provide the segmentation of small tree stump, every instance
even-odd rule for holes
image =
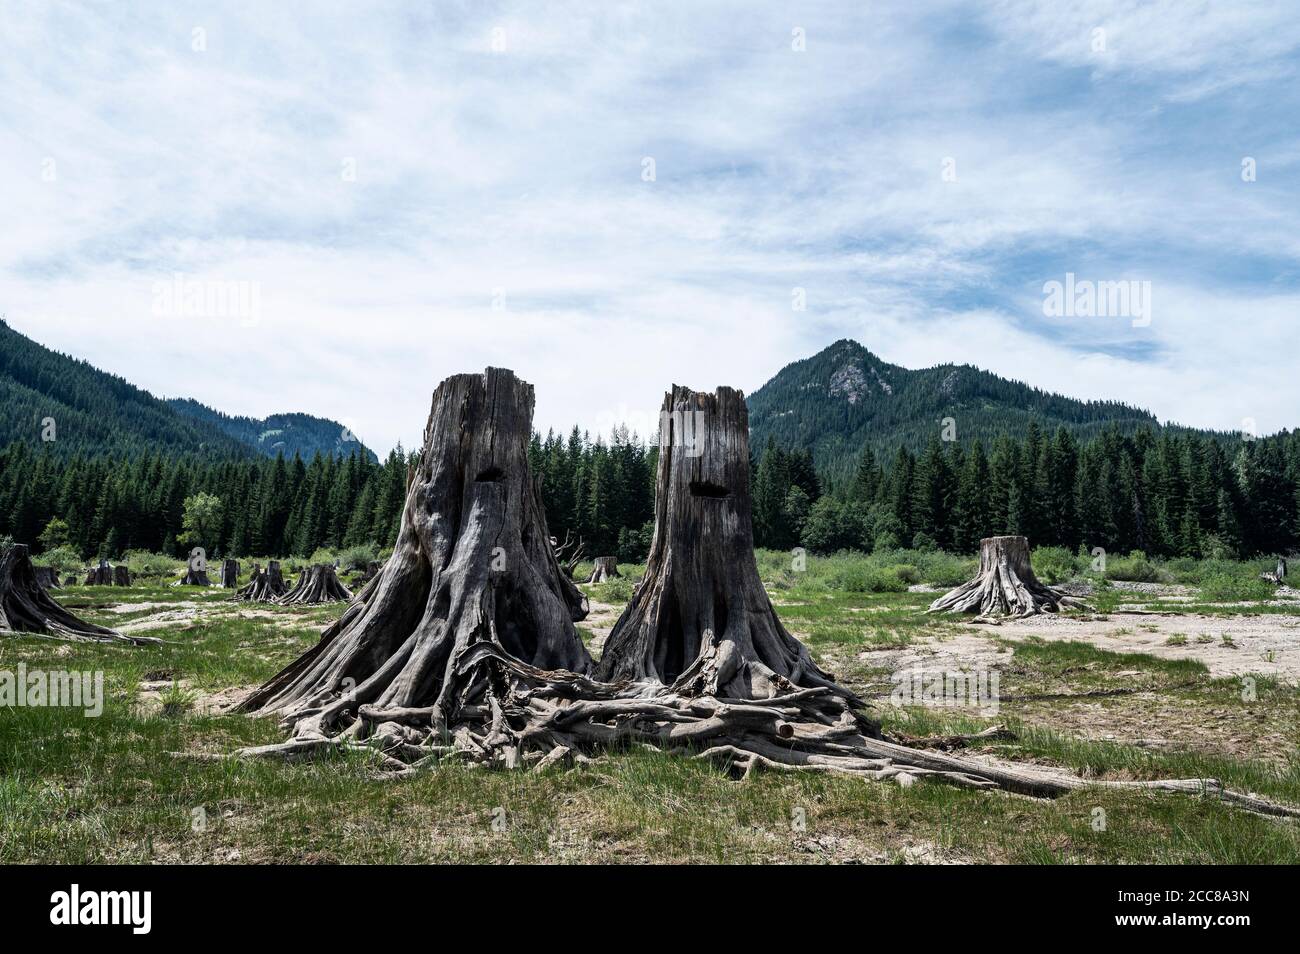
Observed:
[[[975,622],[991,622],[1001,618],[1022,618],[1044,612],[1057,612],[1060,608],[1069,606],[1087,608],[1083,602],[1060,593],[1037,580],[1031,565],[1028,539],[1023,536],[999,536],[982,539],[979,571],[973,579],[934,601],[926,612],[975,613]]]
[[[113,583],[113,568],[107,560],[100,560],[98,565],[90,568],[85,581],[85,585],[111,586]]]
[[[220,587],[228,589],[238,589],[237,581],[240,570],[239,564],[236,560],[230,559],[225,559],[222,563]]]
[[[281,605],[312,605],[352,600],[352,595],[338,579],[335,567],[331,564],[312,564],[299,577],[294,587],[275,601]]]
[[[113,577],[112,582],[114,586],[125,587],[131,586],[132,582],[132,578],[129,569],[127,565],[120,564],[113,568]]]
[[[268,603],[273,602],[282,594],[275,594],[270,573],[255,566],[249,582],[243,588],[239,589],[233,598],[234,601],[264,602]]]
[[[591,584],[602,583],[610,579],[621,577],[618,571],[616,558],[612,556],[602,556],[596,558],[593,571],[586,583]]]
[[[37,581],[27,545],[17,544],[0,553],[0,634],[27,633],[65,639],[110,642],[124,642],[130,644],[159,643],[157,639],[127,636],[110,629],[82,620],[55,602]]]

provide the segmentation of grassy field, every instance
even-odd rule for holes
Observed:
[[[138,649],[12,637],[0,638],[0,669],[103,670],[107,699],[98,719],[67,708],[0,708],[0,862],[931,862],[1300,863],[1300,825],[1260,818],[1203,798],[1086,789],[1052,803],[920,783],[907,787],[817,776],[763,775],[735,783],[709,764],[641,751],[618,753],[568,771],[510,772],[444,765],[407,780],[383,780],[361,759],[339,759],[311,764],[199,762],[174,758],[172,752],[220,752],[281,737],[274,722],[211,711],[224,692],[260,683],[311,644],[343,607],[297,609],[231,604],[225,591],[143,585],[127,589],[70,586],[56,595],[67,607],[104,624],[148,626],[167,643]],[[800,569],[787,555],[760,553],[761,570],[783,620],[841,680],[874,701],[888,731],[916,738],[1004,724],[1015,736],[972,752],[1066,767],[1092,778],[1220,777],[1227,785],[1300,805],[1300,695],[1293,680],[1260,674],[1245,694],[1241,674],[1219,675],[1197,658],[1198,647],[1224,646],[1214,629],[1219,620],[1255,615],[1264,626],[1297,623],[1300,607],[1254,600],[1235,606],[1198,591],[1185,596],[1102,588],[1095,613],[1111,627],[1105,644],[970,625],[921,615],[934,595],[908,586],[953,584],[968,575],[971,561],[931,554],[813,559]],[[903,708],[889,705],[890,674],[919,661],[993,668],[999,673],[1002,699],[997,715],[956,708]],[[1162,638],[1158,653],[1128,648],[1152,617],[1121,613],[1135,598],[1147,612],[1181,613],[1186,639]],[[591,589],[596,611],[581,629],[596,651],[632,586],[617,581]]]

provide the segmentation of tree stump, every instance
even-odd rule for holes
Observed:
[[[736,699],[762,699],[803,688],[824,688],[857,704],[858,700],[815,664],[806,647],[785,630],[762,584],[753,552],[747,408],[740,392],[725,387],[710,395],[675,386],[662,406],[656,493],[656,524],[645,577],[608,638],[595,676],[600,679],[656,682],[686,693]]]
[[[35,566],[33,568],[38,584],[44,589],[60,588],[60,583],[56,569],[51,567]]]
[[[125,587],[131,586],[132,580],[128,565],[117,565],[113,570],[113,575],[112,582],[114,586]]]
[[[205,570],[197,570],[193,568],[187,568],[186,572],[182,577],[175,585],[208,587],[212,585],[207,575]]]
[[[586,673],[592,662],[573,625],[583,606],[580,592],[562,574],[551,547],[540,496],[529,471],[528,454],[534,398],[533,389],[508,370],[490,368],[483,374],[460,374],[441,382],[434,394],[419,466],[412,472],[395,550],[381,571],[316,645],[242,704],[246,711],[279,711],[293,727],[296,741],[334,739],[346,728],[351,739],[367,739],[377,713],[380,723],[403,723],[415,733],[443,732],[460,715],[482,711],[493,691],[483,670],[461,665],[472,648],[483,645],[523,664]]]
[[[239,563],[232,559],[225,559],[222,563],[220,582],[220,587],[228,589],[237,589],[238,585],[237,580],[239,575],[240,569]]]
[[[618,571],[616,558],[611,556],[596,557],[594,570],[586,583],[590,584],[603,583],[610,579],[619,578],[620,574]]]
[[[293,588],[275,601],[281,605],[312,605],[352,600],[352,595],[338,580],[335,568],[332,564],[313,564],[302,572]]]
[[[243,588],[239,589],[232,599],[236,601],[264,602],[268,603],[273,602],[283,595],[274,592],[273,579],[269,571],[260,569],[255,566],[250,580]]]
[[[110,629],[82,620],[55,602],[37,581],[27,545],[17,544],[0,553],[0,634],[27,633],[61,639],[127,643],[134,645],[160,642],[156,639],[126,636]]]
[[[1087,608],[1083,602],[1060,593],[1037,580],[1032,568],[1028,540],[1023,536],[997,536],[981,540],[980,563],[977,575],[971,580],[934,601],[926,612],[975,613],[975,622],[992,621],[1002,618],[1021,618],[1045,612],[1057,612],[1060,608],[1069,606]]]
[[[100,560],[98,565],[90,568],[87,575],[84,585],[89,585],[109,586],[113,584],[113,568],[107,560]]]

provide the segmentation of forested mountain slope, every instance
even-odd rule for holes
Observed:
[[[350,436],[340,423],[305,414],[278,414],[262,420],[226,415],[188,399],[163,400],[87,362],[56,352],[22,335],[0,320],[0,447],[15,441],[46,445],[58,454],[138,456],[147,452],[198,455],[214,459],[301,454],[308,461],[317,452],[346,458],[360,449],[371,463],[377,458]]]
[[[860,344],[848,339],[838,341],[812,357],[788,365],[749,397],[751,446],[760,451],[771,437],[784,449],[812,449],[819,470],[843,477],[853,466],[864,447],[886,456],[902,445],[917,452],[941,431],[943,418],[953,418],[957,442],[966,445],[978,438],[987,444],[999,434],[1023,434],[1030,421],[1036,421],[1046,434],[1063,425],[1077,437],[1087,439],[1112,426],[1127,434],[1144,427],[1161,428],[1151,413],[1113,401],[1082,401],[1049,393],[970,366],[943,365],[914,371],[882,361]]]

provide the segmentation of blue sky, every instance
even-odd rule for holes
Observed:
[[[908,368],[963,361],[1072,396],[1121,399],[1182,423],[1234,430],[1248,417],[1264,432],[1300,424],[1295,328],[1300,317],[1300,82],[1300,11],[1293,3],[929,2],[81,4],[0,0],[0,307],[15,328],[165,395],[189,395],[232,414],[303,410],[343,420],[378,449],[418,440],[436,382],[455,372],[508,365],[537,386],[539,427],[650,428],[668,385],[758,387],[782,366],[845,336]],[[1043,315],[1043,285],[1070,272],[1084,280],[1151,282],[1151,322]],[[189,282],[258,288],[256,320],[160,310],[156,290],[179,275]],[[805,289],[807,310],[792,309],[792,289]]]

